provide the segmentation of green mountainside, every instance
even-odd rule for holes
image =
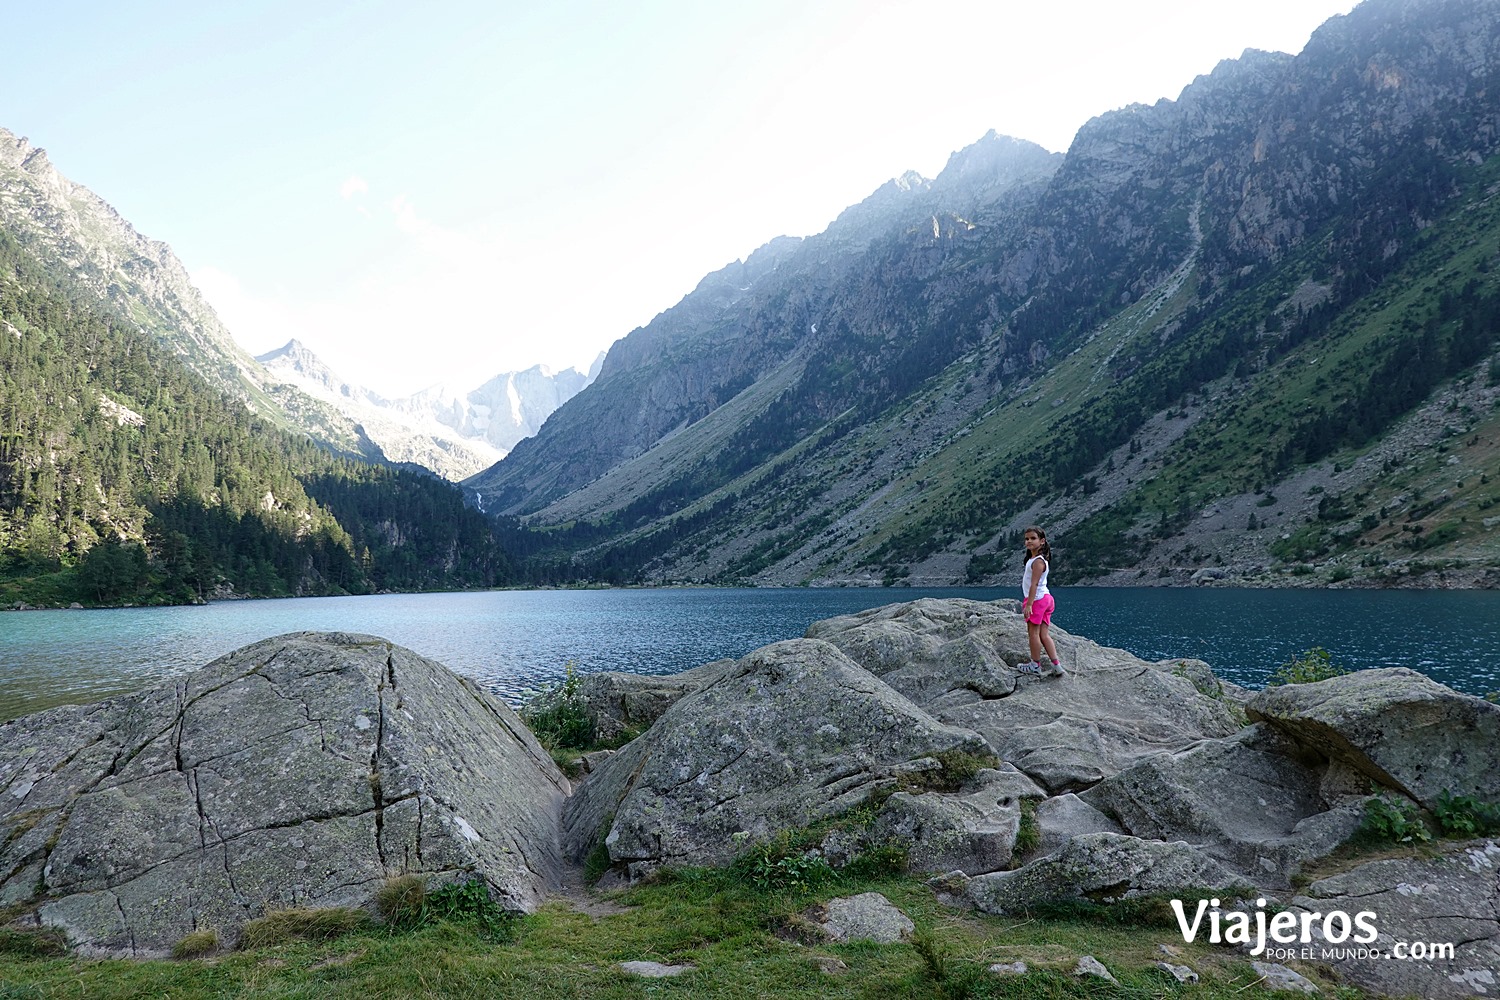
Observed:
[[[342,458],[248,410],[243,400],[223,393],[186,364],[171,344],[141,326],[138,314],[101,300],[65,270],[47,267],[12,234],[0,228],[0,602],[112,604],[192,601],[229,593],[269,596],[488,586],[511,581],[513,571],[487,518],[464,506],[459,491],[432,477]]]
[[[955,157],[935,181],[903,177],[807,241],[777,241],[718,275],[611,351],[599,378],[500,464],[467,482],[488,509],[520,514],[544,532],[527,550],[558,575],[622,581],[691,581],[778,584],[1011,582],[1020,527],[1043,523],[1058,545],[1060,577],[1071,582],[1492,586],[1500,584],[1500,445],[1500,225],[1500,6],[1488,0],[1369,0],[1319,29],[1299,56],[1249,52],[1191,83],[1176,100],[1109,113],[1086,124],[1063,159],[993,135]]]

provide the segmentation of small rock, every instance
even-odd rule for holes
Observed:
[[[1079,977],[1090,976],[1104,979],[1117,986],[1118,982],[1102,963],[1092,956],[1084,955],[1079,960],[1072,974]]]
[[[813,908],[807,916],[820,926],[824,934],[831,940],[839,942],[867,940],[879,943],[896,943],[909,937],[916,928],[912,921],[881,893],[869,892],[850,897],[831,899],[825,906]]]
[[[1160,943],[1158,946],[1158,952],[1163,955],[1170,957],[1176,957],[1181,955],[1180,949],[1166,943]]]
[[[675,977],[687,972],[695,970],[696,966],[690,964],[678,965],[667,965],[653,961],[629,961],[620,963],[620,968],[631,975],[646,978],[664,978]]]
[[[1318,987],[1309,980],[1287,967],[1274,963],[1252,962],[1252,968],[1261,978],[1260,983],[1266,990],[1297,992],[1315,994],[1319,992]]]
[[[1014,975],[1018,976],[1027,974],[1029,970],[1024,960],[1010,963],[996,963],[988,967],[988,971],[993,974],[1000,975]]]
[[[822,973],[828,975],[837,975],[847,971],[848,967],[842,960],[831,956],[815,956],[812,960]]]
[[[1195,984],[1199,982],[1200,978],[1196,972],[1186,965],[1176,965],[1165,962],[1156,962],[1155,967],[1164,971],[1173,976],[1181,984]]]

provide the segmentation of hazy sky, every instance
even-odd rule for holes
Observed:
[[[933,177],[950,155],[992,129],[1062,151],[1088,118],[1128,104],[1176,97],[1193,78],[1249,47],[1297,52],[1320,22],[1352,8],[1353,0],[1144,0],[1097,2],[790,0],[475,2],[67,2],[4,5],[0,125],[47,149],[56,168],[106,199],[144,235],[170,243],[243,346],[258,354],[297,336],[344,376],[388,394],[409,393],[440,379],[468,388],[505,369],[579,365],[677,301],[703,277],[778,235],[812,235],[886,180],[910,168]]]

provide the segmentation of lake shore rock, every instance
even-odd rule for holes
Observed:
[[[512,710],[443,666],[374,636],[299,632],[242,648],[168,686],[92,705],[54,709],[0,727],[0,900],[25,907],[41,925],[62,929],[86,954],[164,956],[188,932],[208,928],[231,941],[245,923],[272,910],[296,907],[367,907],[388,877],[412,872],[439,883],[479,875],[502,906],[523,912],[536,908],[561,877],[557,818],[569,784]]]

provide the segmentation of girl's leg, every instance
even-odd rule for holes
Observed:
[[[1050,628],[1048,623],[1044,623],[1037,627],[1039,634],[1039,640],[1053,663],[1060,665],[1061,661],[1055,645],[1050,635]],[[1033,660],[1037,659],[1035,639],[1033,645]]]
[[[1036,624],[1028,623],[1028,635],[1030,654],[1030,659],[1032,663],[1038,663],[1041,649],[1041,641],[1040,636],[1044,626]]]

